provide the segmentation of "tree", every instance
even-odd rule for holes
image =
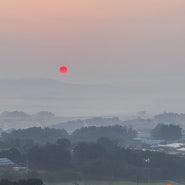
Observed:
[[[71,164],[71,158],[70,151],[62,146],[54,144],[47,144],[49,145],[41,146],[40,147],[38,146],[34,147],[29,151],[28,155],[29,161],[32,167],[38,169],[51,171],[49,170],[57,170],[66,169],[70,168]]]
[[[159,124],[151,131],[151,136],[156,139],[172,140],[176,140],[181,138],[182,136],[182,129],[177,125],[169,124],[171,125]]]
[[[77,141],[81,141],[79,142],[85,141],[94,142],[98,139],[103,137],[107,138],[111,140],[115,140],[119,142],[123,142],[123,141],[131,139],[137,136],[137,132],[131,128],[124,127],[119,125],[114,125],[116,126],[97,127],[95,126],[85,127],[78,129],[72,133],[71,138],[72,140]]]

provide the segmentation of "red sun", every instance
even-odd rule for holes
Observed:
[[[62,66],[59,68],[60,72],[64,74],[68,72],[68,70],[67,66]]]

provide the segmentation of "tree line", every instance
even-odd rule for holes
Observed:
[[[62,129],[48,128],[35,127],[24,129],[13,130],[13,131],[9,133],[5,132],[2,133],[2,137],[0,145],[3,145],[3,142],[7,145],[11,147],[15,147],[32,146],[36,144],[38,144],[55,143],[58,139],[65,138],[66,138],[75,142],[78,141],[95,141],[99,138],[102,137],[106,137],[110,139],[119,140],[120,142],[124,140],[128,140],[133,138],[137,136],[137,132],[134,129],[123,126],[116,125],[114,126],[100,127],[92,126],[81,128],[76,130],[71,134],[69,134],[66,130]]]
[[[136,131],[130,128],[120,126],[100,127],[93,127],[83,128],[77,130],[70,135],[65,130],[33,128],[12,131],[11,133],[2,133],[2,142],[10,148],[0,151],[0,157],[7,157],[18,164],[24,165],[33,171],[39,172],[40,177],[47,176],[47,178],[58,180],[119,180],[146,181],[149,177],[152,180],[162,180],[169,179],[173,180],[178,179],[185,179],[185,158],[181,156],[171,155],[159,152],[145,151],[123,147],[125,145],[120,145],[120,141],[126,141],[136,137],[137,133]],[[33,142],[29,145],[31,139],[41,139],[42,142]],[[155,129],[163,130],[163,126],[158,125]],[[166,125],[165,128],[170,127],[171,132],[171,126]]]
[[[22,179],[18,181],[11,181],[6,179],[2,179],[1,181],[0,179],[0,185],[43,185],[43,183],[41,179],[32,179],[24,180]]]
[[[179,127],[181,126],[170,124],[168,125],[162,123],[158,124],[153,130],[152,128],[151,134],[152,138],[156,139],[171,140],[177,140],[182,138],[182,128]]]
[[[147,181],[149,174],[151,180],[163,180],[168,179],[172,180],[179,179],[185,179],[185,158],[173,155],[157,152],[137,150],[125,148],[120,146],[114,141],[110,140],[106,138],[100,138],[95,142],[80,142],[73,144],[67,139],[61,139],[56,142],[58,143],[51,144],[47,144],[38,146],[34,146],[25,153],[21,153],[17,156],[28,165],[29,168],[38,172],[42,177],[45,173],[49,177],[59,181],[66,180],[118,180],[118,179],[135,181],[139,179],[141,181]]]

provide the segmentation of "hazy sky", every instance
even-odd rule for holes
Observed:
[[[184,83],[185,75],[184,71],[185,67],[185,0],[15,0],[1,0],[0,5],[0,78],[7,78],[37,77],[58,79],[69,82],[80,83],[103,83],[123,85],[133,84],[133,86],[140,84],[144,86],[151,84],[162,86],[166,83],[175,88],[177,83]],[[70,69],[68,74],[64,76],[58,73],[58,67],[63,64],[68,65]]]

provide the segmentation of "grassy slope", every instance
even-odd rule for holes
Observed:
[[[88,181],[86,182],[78,182],[78,185],[166,185],[167,183],[171,183],[173,185],[181,185],[180,183],[172,182],[163,181],[161,182],[143,183],[138,183],[138,184],[135,182],[118,181]],[[73,182],[64,182],[60,183],[46,183],[46,185],[75,185],[75,183]]]

